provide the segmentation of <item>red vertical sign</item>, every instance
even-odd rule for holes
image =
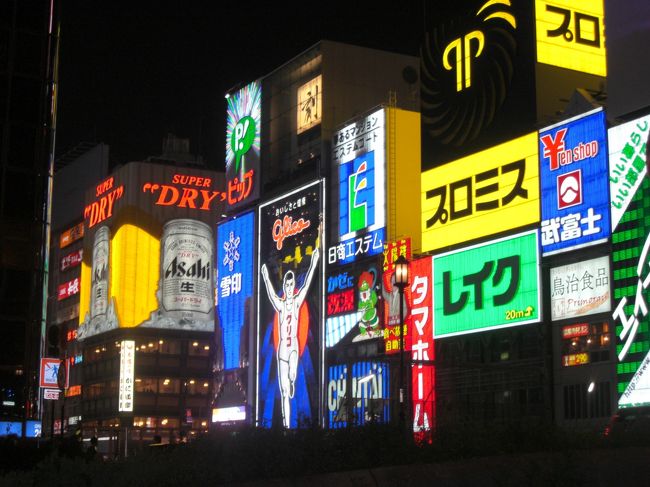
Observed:
[[[404,292],[403,315],[403,325],[400,330],[399,302],[400,300],[399,291],[393,283],[394,267],[394,263],[399,256],[403,256],[410,261],[411,257],[411,238],[407,238],[397,241],[384,244],[383,261],[383,286],[384,308],[384,332],[385,352],[388,354],[398,353],[400,349],[400,334],[404,331],[404,350],[408,352],[411,348],[411,341],[409,333],[410,287],[405,287]]]
[[[414,436],[417,441],[423,441],[427,439],[434,425],[435,411],[435,368],[432,362],[434,358],[433,325],[433,299],[432,294],[433,288],[432,257],[428,257],[411,262],[411,316],[410,327],[412,359],[412,407]]]

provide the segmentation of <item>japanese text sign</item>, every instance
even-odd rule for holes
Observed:
[[[119,391],[118,412],[133,412],[134,389],[135,351],[135,341],[131,340],[122,340],[120,348],[120,363],[119,386]]]
[[[609,192],[605,116],[604,111],[599,109],[584,116],[576,117],[540,131],[539,144],[542,210],[540,239],[544,256],[575,248],[604,242],[610,234]]]
[[[422,219],[422,251],[435,250],[534,223],[539,222],[539,166],[537,158],[537,132],[524,136],[422,173],[421,182]]]
[[[357,342],[368,339],[379,338],[383,336],[383,323],[381,317],[381,276],[378,265],[374,262],[360,262],[340,267],[332,268],[327,276],[326,283],[326,347],[332,347],[346,337],[348,341]]]
[[[551,268],[550,274],[551,302],[551,315],[553,321],[611,311],[609,268],[609,256],[598,258],[558,267]]]
[[[226,144],[226,184],[228,208],[234,209],[257,199],[259,195],[261,124],[261,84],[257,81],[251,83],[227,97]]]
[[[261,204],[258,209],[258,235],[257,346],[256,402],[255,417],[260,426],[270,427],[274,424],[296,429],[301,421],[316,420],[319,409],[319,386],[323,379],[322,358],[323,288],[322,237],[324,230],[323,181],[316,181],[275,199]]]
[[[541,319],[539,288],[539,259],[536,230],[451,252],[434,256],[434,334],[437,338],[537,322]]]
[[[612,231],[618,227],[619,222],[637,191],[647,171],[646,162],[646,145],[650,128],[650,114],[637,119],[614,127],[608,130],[610,188]]]
[[[72,243],[77,240],[81,239],[84,235],[84,226],[83,222],[61,233],[60,238],[59,244],[60,248],[64,248]]]
[[[246,311],[253,293],[253,254],[255,242],[255,231],[254,227],[255,217],[254,212],[249,212],[219,225],[217,233],[217,265],[218,275],[217,298],[217,306],[219,321],[217,342],[222,346],[224,357],[224,369],[240,368],[240,357],[241,337],[245,327]]]
[[[79,287],[79,278],[75,278],[58,286],[58,290],[57,299],[59,301],[66,299],[74,295],[79,293],[80,288]]]
[[[412,359],[412,391],[413,429],[415,437],[420,438],[432,430],[435,414],[435,370],[432,362],[434,358],[433,323],[433,280],[432,257],[427,257],[411,262],[411,284],[410,336]]]
[[[578,3],[574,0],[535,0],[535,7],[537,48],[537,58],[538,62],[604,77],[607,73],[604,15],[604,0],[582,0]]]
[[[375,255],[383,251],[383,244],[385,237],[385,169],[386,165],[385,150],[385,110],[381,109],[344,127],[333,135],[333,167],[338,167],[339,185],[339,244],[331,247],[328,252],[328,264],[351,262],[360,257]]]
[[[643,178],[612,234],[612,252],[614,288],[614,309],[612,316],[617,336],[617,370],[619,401],[620,408],[650,405],[650,317],[648,313],[648,302],[650,298],[650,198],[650,180]]]

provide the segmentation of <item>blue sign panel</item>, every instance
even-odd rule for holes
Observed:
[[[548,255],[603,242],[610,236],[610,225],[607,136],[604,111],[598,110],[573,118],[540,131],[539,141],[542,218],[540,233],[540,241],[543,255]]]
[[[218,226],[217,249],[217,257],[218,293],[217,306],[219,321],[217,331],[219,335],[219,341],[223,347],[223,368],[227,370],[242,367],[240,349],[248,344],[242,342],[241,337],[248,333],[245,327],[246,319],[246,312],[253,294],[253,279],[254,275],[253,262],[253,248],[255,239],[254,228],[254,212],[249,212]]]
[[[367,422],[384,423],[389,422],[389,369],[387,363],[370,361],[352,363],[350,371],[347,365],[333,365],[328,368],[327,401],[329,427],[335,429],[347,426],[349,421],[356,425],[362,425]],[[352,398],[351,404],[346,401],[347,396]]]
[[[353,262],[357,256],[362,257],[377,255],[383,251],[383,243],[385,238],[383,196],[383,186],[377,185],[376,178],[375,151],[370,151],[352,160],[339,166],[339,233],[340,239],[339,250],[336,261],[343,263]]]
[[[331,265],[350,263],[362,258],[382,253],[386,232],[386,180],[385,176],[386,164],[385,109],[381,108],[348,124],[334,133],[332,145],[332,166],[338,168],[338,220],[339,226],[338,241],[328,248],[327,263]]]
[[[26,438],[34,438],[41,437],[41,422],[34,420],[26,420]]]
[[[22,435],[22,423],[20,422],[4,421],[0,421],[0,437],[4,436],[15,435],[19,437],[23,436]]]

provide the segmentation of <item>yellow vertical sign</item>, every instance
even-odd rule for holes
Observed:
[[[537,47],[537,62],[605,77],[607,75],[603,0],[535,0],[535,8]]]
[[[539,199],[538,133],[532,133],[422,173],[421,178],[421,206],[422,252],[430,251],[477,239],[538,222],[540,218]]]

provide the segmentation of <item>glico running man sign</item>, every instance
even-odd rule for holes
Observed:
[[[321,329],[323,302],[322,242],[324,215],[322,181],[317,181],[260,206],[258,222],[258,344],[257,348],[256,419],[258,425],[268,427],[277,424],[289,429],[315,422],[319,417],[320,391],[323,357],[321,342],[323,333]]]

